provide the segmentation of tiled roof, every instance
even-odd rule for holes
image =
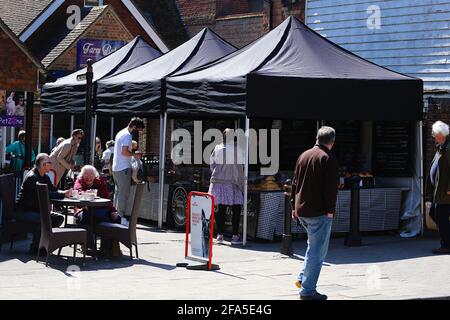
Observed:
[[[154,0],[150,1],[146,0],[132,0],[132,1],[146,19],[155,29],[170,49],[172,49],[190,39],[180,17],[176,4],[174,0]]]
[[[42,63],[46,68],[52,63],[76,42],[82,35],[86,31],[94,24],[101,15],[110,8],[107,6],[99,6],[101,7],[84,8],[82,11],[82,18],[79,24],[73,29],[68,29],[65,25],[61,30],[59,36],[54,37],[53,41],[47,45],[39,55],[42,59]]]
[[[0,17],[11,30],[18,36],[50,5],[54,0],[0,0]]]
[[[4,21],[0,18],[0,30],[3,30],[12,40],[23,53],[29,58],[31,62],[35,64],[38,69],[43,73],[46,73],[45,67],[39,62],[36,58],[20,40],[17,35],[14,34],[14,33]]]

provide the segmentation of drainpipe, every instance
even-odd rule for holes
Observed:
[[[273,0],[265,0],[266,2],[269,6],[269,10],[268,14],[269,18],[269,30],[270,32],[273,28]]]

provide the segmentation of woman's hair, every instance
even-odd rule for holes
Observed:
[[[432,126],[432,135],[434,136],[438,134],[443,134],[441,135],[448,136],[449,134],[449,126],[445,123],[441,121],[436,121]]]
[[[93,172],[95,177],[99,177],[99,174],[97,170],[94,166],[90,165],[87,165],[83,166],[79,175],[82,179],[85,173],[86,174],[88,172]]]
[[[23,130],[21,130],[18,135],[18,139],[21,140],[26,137],[26,132]]]
[[[106,142],[106,148],[109,148],[114,146],[115,145],[115,141],[113,140],[109,140],[111,141]]]
[[[138,145],[137,141],[133,140],[132,141],[132,149],[133,151],[138,150]]]
[[[84,138],[84,131],[81,129],[76,129],[74,130],[73,130],[71,135],[72,137],[78,135],[82,135]]]
[[[234,130],[229,128],[226,128],[222,133],[223,139],[223,143],[226,144],[228,142],[236,142],[237,139],[236,134]],[[231,141],[228,141],[229,140]]]
[[[56,141],[56,145],[58,146],[60,144],[64,141],[65,141],[65,138],[61,137],[59,137]]]

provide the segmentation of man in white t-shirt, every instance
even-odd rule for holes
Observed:
[[[132,150],[132,133],[142,131],[145,127],[144,121],[141,118],[133,117],[127,127],[120,131],[115,138],[113,162],[112,166],[113,176],[115,184],[114,205],[116,208],[118,213],[123,217],[127,211],[127,201],[130,195],[131,177],[131,157],[140,157],[140,153]]]

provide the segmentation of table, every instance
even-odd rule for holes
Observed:
[[[360,231],[377,231],[396,230],[399,228],[400,216],[400,210],[402,202],[402,192],[410,190],[407,188],[393,187],[391,188],[368,188],[360,190]],[[256,237],[260,239],[273,240],[274,235],[282,235],[284,231],[285,209],[285,196],[283,191],[264,191],[259,193],[259,202],[260,204],[257,216],[257,227]],[[333,220],[332,232],[337,233],[347,233],[350,229],[350,209],[351,197],[350,190],[339,190],[336,205],[336,214]],[[291,233],[296,234],[307,232],[303,227],[298,225],[294,219],[291,224]]]
[[[111,205],[112,201],[109,199],[101,198],[97,198],[91,201],[81,199],[67,198],[62,199],[50,199],[50,203],[56,205],[68,207],[68,206],[81,207],[87,207],[90,212],[93,208],[108,207]],[[88,242],[87,246],[93,249],[94,255],[96,255],[95,232],[94,234],[95,226],[94,214],[91,211],[89,215],[90,217],[90,223],[88,227]]]

